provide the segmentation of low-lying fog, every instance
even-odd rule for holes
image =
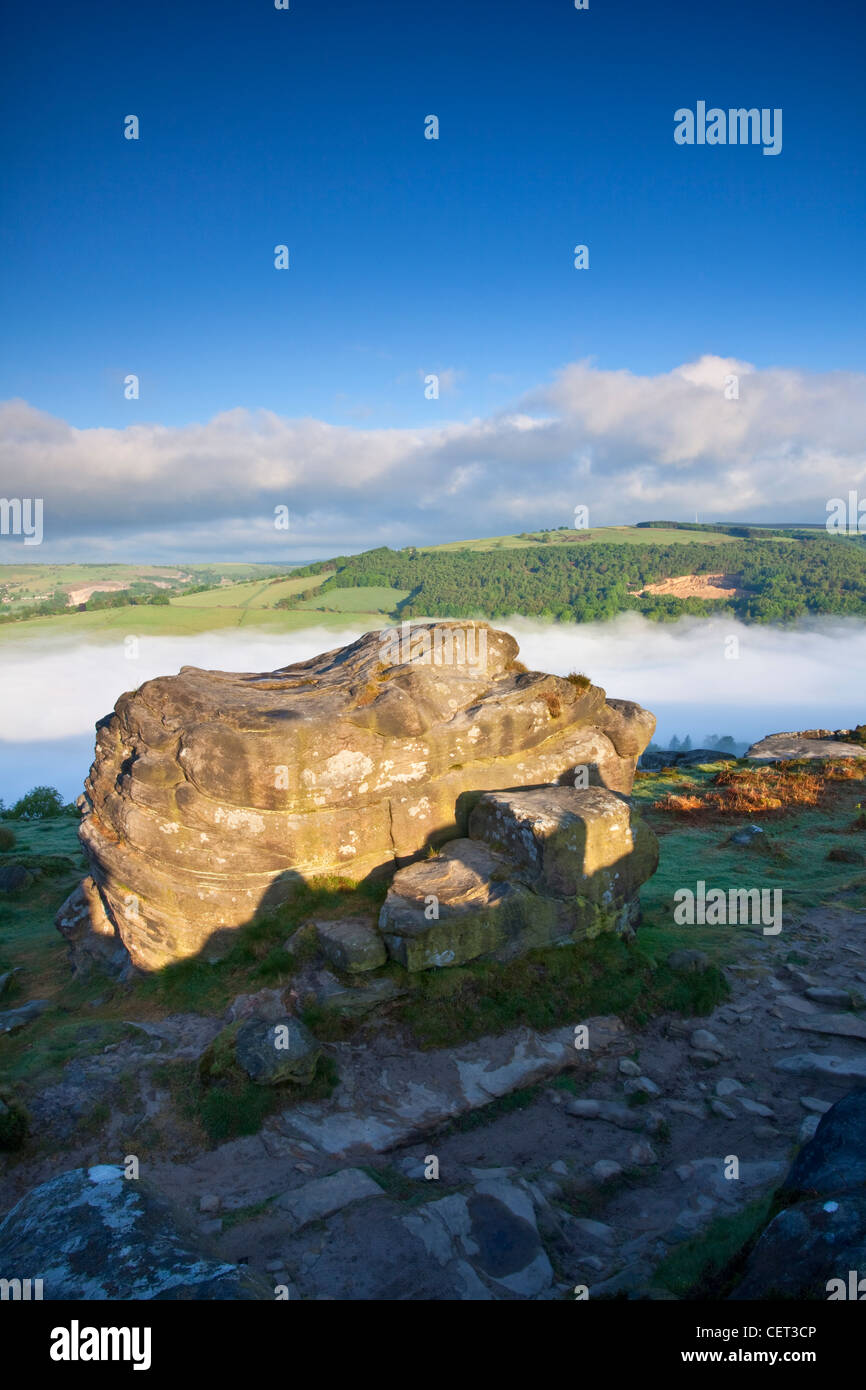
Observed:
[[[728,735],[747,744],[770,732],[813,727],[843,728],[866,721],[866,622],[860,619],[813,619],[789,628],[743,625],[724,617],[661,624],[627,613],[610,622],[581,625],[543,625],[519,618],[496,624],[517,636],[526,666],[562,674],[581,670],[613,696],[632,699],[656,713],[658,745],[689,735],[695,747],[710,735]],[[268,671],[351,642],[365,628],[348,623],[341,629],[314,627],[282,636],[247,630],[178,637],[140,638],[137,655],[130,658],[122,642],[73,644],[56,638],[44,643],[6,639],[0,649],[0,794],[7,806],[35,784],[53,785],[70,801],[79,794],[91,760],[95,721],[110,711],[119,695],[158,675],[175,674],[182,665],[237,671]]]

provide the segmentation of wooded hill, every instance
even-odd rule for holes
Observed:
[[[717,528],[669,523],[649,523],[640,530],[640,543],[603,540],[603,533],[551,532],[535,544],[535,536],[504,538],[512,547],[481,549],[466,547],[392,550],[386,547],[316,563],[293,572],[296,578],[332,572],[315,591],[315,607],[325,609],[331,592],[335,609],[345,607],[340,590],[369,588],[396,591],[393,617],[504,618],[514,614],[571,622],[607,620],[627,610],[658,620],[672,620],[682,615],[730,612],[746,622],[785,622],[807,614],[866,615],[866,545],[863,538],[831,536],[822,529],[769,531],[746,526]],[[635,593],[648,585],[676,577],[724,574],[735,585],[729,597],[714,599]],[[289,595],[279,601],[279,607],[312,606],[311,590],[304,597]],[[664,528],[666,543],[653,543],[652,527]],[[709,533],[690,538],[689,532],[711,533],[720,544],[707,544]],[[675,544],[667,542],[671,531],[679,531]]]

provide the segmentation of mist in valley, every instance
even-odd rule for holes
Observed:
[[[768,733],[791,729],[848,727],[866,721],[866,622],[860,619],[818,618],[784,628],[741,624],[725,616],[656,624],[636,614],[624,614],[613,621],[580,625],[540,624],[519,617],[493,624],[512,632],[521,645],[520,657],[528,667],[564,675],[579,670],[612,696],[634,700],[656,713],[658,723],[655,743],[667,747],[674,736],[702,746],[708,735],[730,735],[739,743],[750,743]],[[80,794],[92,757],[95,722],[109,712],[120,695],[157,676],[174,674],[183,666],[251,672],[272,670],[348,644],[370,626],[347,624],[338,628],[312,627],[283,635],[249,629],[192,636],[140,638],[133,657],[128,644],[118,642],[5,641],[0,691],[0,795],[7,806],[36,784],[54,785],[68,801]]]

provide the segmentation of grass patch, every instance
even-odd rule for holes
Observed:
[[[170,965],[135,985],[134,998],[138,1005],[171,1012],[190,1010],[213,1014],[222,1011],[238,993],[289,984],[298,965],[316,952],[313,932],[302,932],[287,951],[284,944],[311,920],[377,916],[388,888],[384,880],[355,885],[334,877],[316,879],[298,889],[290,902],[237,931],[237,939],[221,961],[213,963],[194,958]]]
[[[588,1187],[577,1178],[566,1179],[559,1184],[560,1192],[557,1202],[574,1216],[582,1218],[593,1218],[602,1213],[612,1199],[619,1194],[628,1189],[644,1186],[647,1180],[647,1170],[633,1166],[624,1169],[621,1173],[596,1186]]]
[[[361,1169],[380,1186],[389,1198],[408,1207],[418,1206],[459,1190],[458,1186],[446,1184],[439,1180],[428,1180],[420,1176],[416,1178],[409,1177],[392,1164],[384,1162],[369,1164],[360,1164]]]
[[[50,1080],[70,1061],[98,1054],[107,1046],[141,1034],[131,1026],[117,1020],[69,1021],[58,1022],[58,1016],[47,1013],[35,1019],[19,1032],[8,1037],[4,1044],[4,1074],[14,1081],[33,1086]]]
[[[249,1205],[228,1210],[221,1213],[223,1225],[223,1233],[242,1223],[252,1220],[269,1212],[275,1199],[275,1195]]]
[[[735,1214],[716,1217],[702,1234],[675,1247],[663,1260],[654,1273],[653,1282],[683,1298],[720,1300],[725,1298],[739,1280],[748,1257],[770,1217],[774,1199],[769,1195],[754,1200]]]
[[[476,962],[441,972],[420,972],[414,996],[394,1010],[423,1047],[441,1047],[523,1026],[544,1029],[601,1014],[615,1014],[638,1026],[660,1012],[706,1015],[729,994],[726,980],[715,966],[703,972],[676,972],[656,963],[638,938],[630,943],[612,935],[571,946],[536,952],[508,963]]]
[[[329,1057],[324,1056],[319,1059],[313,1081],[302,1087],[287,1083],[277,1086],[263,1086],[255,1084],[222,1055],[216,1066],[212,1066],[207,1073],[212,1085],[202,1080],[194,1087],[187,1113],[196,1118],[213,1146],[234,1138],[257,1133],[269,1115],[296,1103],[326,1099],[331,1095],[337,1083],[336,1063]]]
[[[844,892],[858,888],[850,866],[826,859],[827,852],[839,843],[839,835],[846,832],[862,798],[862,780],[866,767],[861,767],[857,778],[835,776],[833,767],[824,779],[818,806],[791,804],[759,813],[763,832],[746,845],[731,844],[731,833],[755,817],[754,809],[746,815],[723,814],[707,802],[707,794],[718,793],[717,774],[736,770],[734,765],[643,771],[636,776],[632,800],[660,840],[660,864],[655,876],[641,888],[643,922],[637,936],[647,950],[661,958],[674,947],[687,946],[704,950],[717,965],[742,960],[746,939],[755,937],[753,927],[676,926],[673,919],[675,891],[703,879],[709,888],[765,887],[782,889],[786,916],[797,916]],[[703,809],[684,813],[667,808],[664,798],[668,794],[697,799]]]
[[[29,1129],[29,1118],[26,1109],[19,1099],[3,1085],[0,1089],[0,1152],[4,1151],[9,1152],[16,1151],[23,1146]]]
[[[470,1110],[452,1120],[435,1132],[437,1138],[447,1137],[453,1134],[471,1132],[504,1116],[526,1108],[538,1098],[543,1088],[543,1082],[533,1086],[517,1089],[501,1097],[482,1107]]]

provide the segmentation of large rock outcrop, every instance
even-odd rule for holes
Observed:
[[[854,729],[844,729],[833,731],[823,729],[771,734],[750,746],[745,755],[748,759],[765,762],[812,759],[866,758],[866,745],[856,740],[866,734],[866,726],[861,725]]]
[[[839,1100],[823,1115],[813,1138],[800,1150],[776,1197],[786,1203],[768,1224],[749,1257],[742,1279],[730,1297],[735,1300],[775,1299],[806,1300],[863,1300],[866,1290],[866,1088],[859,1088]]]
[[[0,1222],[0,1277],[28,1282],[41,1281],[41,1291],[24,1294],[51,1300],[272,1300],[274,1289],[245,1267],[228,1263],[201,1249],[199,1241],[177,1210],[145,1180],[126,1178],[124,1169],[113,1165],[97,1165],[89,1168],[67,1171],[32,1189]]]
[[[69,936],[74,958],[116,961],[115,947],[122,944],[134,965],[147,971],[198,953],[215,959],[226,950],[233,930],[290,896],[299,883],[333,873],[355,881],[408,864],[432,847],[466,833],[469,813],[481,792],[575,782],[575,769],[586,768],[579,780],[628,795],[637,761],[654,731],[654,716],[633,703],[610,699],[590,682],[523,670],[514,637],[483,624],[413,624],[408,642],[374,632],[322,656],[266,674],[235,674],[184,667],[177,676],[155,679],[118,699],[114,713],[98,723],[95,759],[86,786],[80,835],[91,864],[91,878],[58,915],[58,928]],[[87,922],[99,941],[87,946]]]

